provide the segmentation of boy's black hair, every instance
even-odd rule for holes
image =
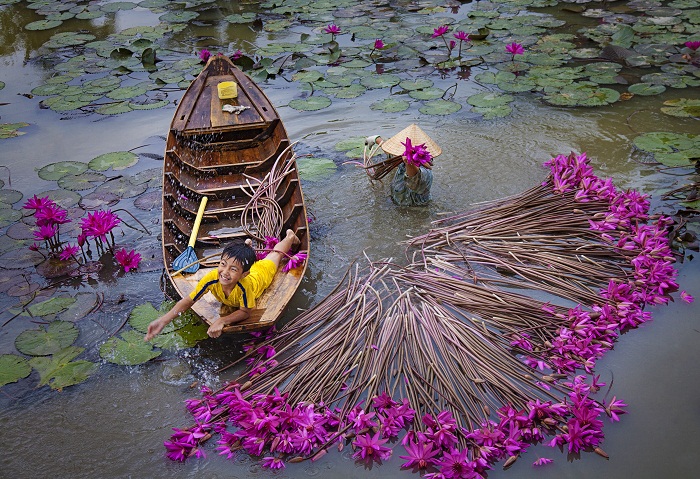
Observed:
[[[257,259],[255,251],[250,245],[245,243],[245,239],[241,239],[237,240],[225,247],[220,258],[225,259],[232,258],[240,263],[244,272],[250,271],[250,268]]]

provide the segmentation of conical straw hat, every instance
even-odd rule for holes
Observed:
[[[386,141],[381,144],[381,148],[388,154],[393,155],[402,155],[405,151],[405,147],[402,143],[406,143],[406,138],[410,138],[412,144],[415,145],[425,144],[427,149],[433,158],[437,157],[441,154],[442,150],[417,124],[412,124],[407,127]]]

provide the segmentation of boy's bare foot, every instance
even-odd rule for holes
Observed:
[[[300,240],[296,235],[292,229],[288,229],[286,232],[286,236],[285,239],[291,239],[292,243],[290,244],[295,245],[300,243]]]

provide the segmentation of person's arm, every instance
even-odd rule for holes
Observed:
[[[239,309],[228,315],[223,317],[219,317],[208,329],[207,334],[212,338],[216,338],[220,336],[225,326],[241,322],[249,318],[251,310],[250,308],[240,307]]]
[[[190,297],[185,297],[178,301],[172,309],[162,316],[150,323],[148,327],[147,333],[144,338],[145,341],[149,341],[159,334],[162,330],[180,314],[188,310],[195,303]]]

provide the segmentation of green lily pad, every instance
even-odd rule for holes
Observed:
[[[378,89],[391,87],[397,85],[401,82],[401,78],[397,75],[391,74],[373,74],[375,75],[368,76],[361,79],[360,82],[362,85],[369,89]]]
[[[163,22],[176,23],[181,23],[186,24],[198,17],[200,15],[196,12],[188,11],[173,11],[160,16],[159,20]]]
[[[13,383],[28,376],[31,372],[31,367],[26,359],[13,354],[0,355],[0,387],[10,383]]]
[[[510,115],[512,112],[512,108],[508,105],[500,105],[492,107],[473,107],[472,111],[482,114],[485,120],[503,117]]]
[[[360,157],[362,154],[362,150],[364,146],[365,137],[352,137],[340,141],[336,143],[334,147],[335,151],[348,151],[360,149]]]
[[[1,81],[0,82],[0,90],[1,90],[5,87],[5,83]]]
[[[18,221],[22,218],[22,212],[11,208],[0,208],[0,228],[4,228]]]
[[[11,205],[16,203],[22,200],[23,196],[22,192],[17,190],[7,189],[2,188],[4,189],[0,189],[0,202],[6,204]]]
[[[40,317],[54,315],[65,310],[77,301],[75,298],[69,296],[65,297],[53,297],[40,303],[34,304],[28,308],[28,312],[34,317]]]
[[[139,209],[146,211],[150,211],[159,209],[162,205],[162,195],[161,191],[152,191],[152,192],[143,194],[138,197],[134,202],[134,206]]]
[[[36,266],[45,260],[44,256],[39,252],[30,250],[26,248],[11,250],[5,253],[0,256],[0,264],[2,264],[4,268],[13,270]],[[2,219],[4,211],[16,211],[21,217],[21,212],[4,208],[6,209],[0,209],[0,224],[2,224]]]
[[[26,134],[26,132],[19,131],[19,129],[25,127],[29,126],[29,123],[20,122],[18,123],[11,123],[0,124],[0,139],[2,139],[20,136]]]
[[[96,293],[90,292],[79,292],[74,296],[75,301],[67,307],[68,308],[58,314],[56,319],[62,321],[75,322],[83,318],[95,309],[100,302],[99,297]]]
[[[288,106],[297,110],[304,111],[314,111],[326,108],[332,104],[332,101],[327,97],[317,96],[313,96],[305,99],[294,99],[289,102]]]
[[[668,100],[664,102],[665,107],[661,107],[661,111],[666,114],[672,116],[684,118],[696,118],[700,117],[700,100],[696,99],[679,98],[677,99]]]
[[[399,87],[407,91],[418,90],[433,87],[433,81],[428,79],[418,79],[416,80],[404,80],[399,83]]]
[[[154,345],[163,349],[174,350],[193,347],[200,341],[208,338],[208,325],[198,320],[189,323],[181,328],[166,334],[159,334],[153,341]]]
[[[100,173],[94,172],[86,172],[78,175],[67,175],[58,180],[58,186],[67,190],[74,191],[79,191],[91,189],[95,187],[97,183],[105,182],[106,176]]]
[[[239,24],[250,23],[254,21],[257,15],[253,12],[244,12],[246,13],[228,15],[222,19],[233,24]]]
[[[138,162],[138,155],[127,151],[121,151],[119,152],[113,152],[104,154],[94,158],[88,164],[89,168],[96,171],[105,171],[111,168],[114,170],[122,170],[134,165]]]
[[[113,178],[100,185],[95,189],[94,193],[98,193],[102,195],[109,193],[114,194],[121,198],[130,198],[138,196],[146,191],[148,187],[146,183],[139,184],[135,184],[130,181],[130,177],[126,176],[122,176]]]
[[[370,104],[370,109],[383,111],[387,113],[395,113],[404,111],[408,109],[410,105],[409,101],[397,99],[392,98],[389,98]]]
[[[483,92],[471,96],[467,98],[467,102],[473,106],[478,107],[494,107],[510,103],[515,100],[512,95],[490,92]]]
[[[116,2],[111,2],[107,4],[100,6],[100,10],[106,13],[114,13],[125,10],[130,10],[136,8],[138,4],[131,2],[118,1]]]
[[[64,321],[53,321],[48,325],[46,329],[28,330],[21,333],[15,340],[15,348],[24,354],[32,356],[44,356],[56,353],[69,346],[78,338],[79,331],[72,323]]]
[[[297,167],[300,175],[303,180],[312,181],[316,181],[332,175],[336,171],[337,167],[335,163],[330,159],[326,158],[305,157],[297,159]]]
[[[695,165],[695,160],[691,159],[685,152],[674,152],[670,153],[654,153],[654,159],[665,166],[672,167],[689,167]]]
[[[657,85],[649,83],[639,83],[628,86],[628,91],[636,95],[645,96],[649,96],[656,95],[662,93],[666,90],[666,87],[662,85]]]
[[[58,189],[54,190],[45,191],[37,196],[42,197],[47,196],[58,205],[66,209],[74,206],[79,204],[81,197],[78,193],[70,191],[63,189]]]
[[[148,82],[142,82],[135,85],[117,88],[104,95],[108,98],[115,100],[125,100],[134,98],[144,94],[151,90],[152,83]]]
[[[129,101],[122,101],[120,102],[112,103],[103,105],[96,109],[95,111],[100,114],[109,115],[115,115],[125,113],[132,111]]]
[[[121,338],[114,337],[110,338],[102,344],[99,350],[99,354],[102,359],[115,364],[131,366],[144,363],[160,355],[162,351],[157,351],[153,349],[153,345],[145,341],[142,333],[134,330],[130,330],[121,334]]]
[[[83,352],[84,348],[70,346],[49,357],[38,357],[32,358],[29,362],[32,367],[39,373],[40,377],[39,386],[48,385],[55,390],[61,390],[65,387],[81,383],[88,379],[91,374],[97,369],[97,364],[85,360],[73,361],[71,360]]]
[[[35,31],[52,29],[64,23],[60,20],[39,20],[30,23],[24,26],[25,30]]]
[[[128,105],[131,110],[150,110],[165,107],[171,104],[169,100],[155,100],[150,98],[143,101],[136,101],[128,102]]]
[[[135,306],[129,315],[129,324],[138,331],[144,334],[147,332],[149,323],[158,318],[170,310],[175,305],[175,301],[164,301],[161,305],[159,310],[156,310],[150,302]],[[161,334],[171,332],[181,328],[187,324],[195,321],[199,321],[191,310],[180,315],[164,328]]]
[[[72,175],[80,175],[88,169],[88,165],[86,163],[75,161],[60,161],[45,166],[40,169],[37,174],[41,178],[48,181],[55,181],[59,180],[65,176]]]
[[[688,135],[665,132],[651,132],[636,137],[633,141],[634,147],[642,151],[650,153],[672,153],[681,150],[687,150],[693,148],[695,145],[694,137]]]
[[[346,87],[329,88],[325,90],[328,93],[333,95],[337,98],[344,99],[350,99],[358,97],[365,93],[367,89],[363,85],[359,84],[352,84]]]
[[[435,87],[431,87],[418,90],[409,91],[409,96],[414,99],[419,100],[434,100],[442,98],[445,93],[445,90]]]
[[[438,99],[425,102],[423,106],[419,108],[420,112],[427,115],[446,115],[454,113],[458,111],[462,108],[462,105],[456,102],[446,100],[442,99]]]

